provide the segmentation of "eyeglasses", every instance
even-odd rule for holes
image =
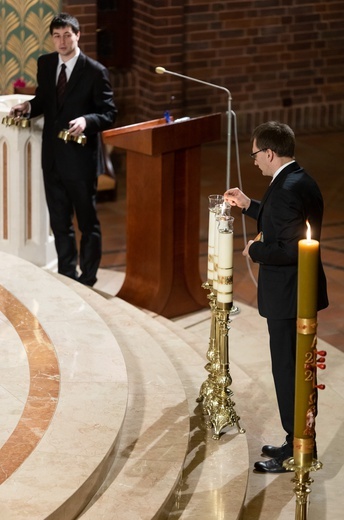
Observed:
[[[261,149],[257,151],[250,154],[250,157],[253,158],[260,152],[266,151],[267,149],[268,148],[265,148]]]

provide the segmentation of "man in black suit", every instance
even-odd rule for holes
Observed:
[[[251,157],[264,176],[273,177],[262,201],[252,200],[237,188],[228,189],[223,197],[233,206],[237,206],[243,209],[243,213],[257,220],[258,237],[255,241],[250,240],[243,252],[244,256],[248,256],[255,262],[259,263],[258,292],[258,309],[260,314],[267,319],[270,343],[272,370],[282,426],[286,432],[286,439],[283,445],[279,447],[269,445],[263,446],[262,451],[271,460],[255,462],[255,470],[261,472],[284,472],[283,460],[293,455],[293,444],[296,341],[298,241],[306,237],[306,220],[311,224],[312,238],[320,240],[323,211],[323,201],[321,193],[316,183],[294,159],[295,139],[294,133],[289,126],[275,121],[271,121],[258,126],[254,131],[251,139],[252,149]],[[325,274],[319,256],[318,291],[318,311],[328,306]]]
[[[27,114],[31,118],[44,114],[44,124],[42,140],[42,164],[46,197],[50,218],[50,224],[54,234],[58,260],[58,272],[92,287],[97,280],[96,275],[101,259],[101,231],[96,209],[97,176],[104,171],[104,163],[101,151],[100,132],[112,127],[115,120],[117,111],[113,99],[113,94],[107,69],[81,52],[78,45],[80,32],[78,20],[67,13],[61,13],[53,18],[49,29],[56,51],[39,57],[37,65],[37,88],[33,100],[14,106],[11,113],[18,117]],[[73,223],[74,212],[75,212],[81,236],[79,256],[80,277],[77,272],[78,254]],[[62,130],[68,130],[71,139],[62,139],[58,136]],[[86,138],[86,144],[81,144],[83,134]]]

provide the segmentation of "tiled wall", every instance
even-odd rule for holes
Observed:
[[[38,0],[32,0],[28,2],[18,2],[11,0],[2,0],[0,12],[0,95],[6,95],[13,94],[14,86],[34,86],[36,78],[36,62],[39,55],[53,49],[49,33],[49,27],[52,16],[55,11],[60,9],[60,0],[51,0],[45,3]]]

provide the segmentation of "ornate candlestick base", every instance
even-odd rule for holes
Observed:
[[[235,404],[231,399],[233,393],[229,388],[232,382],[228,365],[220,365],[220,369],[214,379],[215,379],[214,391],[207,397],[203,404],[204,411],[209,417],[206,423],[207,428],[214,429],[213,439],[218,441],[221,431],[227,426],[232,426],[236,425],[239,433],[245,433],[245,429],[241,428],[239,423],[240,418],[236,413],[234,408]]]
[[[208,429],[214,428],[213,439],[218,440],[221,432],[226,426],[237,426],[239,433],[245,433],[245,429],[241,428],[239,422],[240,418],[236,413],[234,408],[235,404],[231,399],[233,393],[229,387],[232,383],[232,380],[229,369],[228,354],[228,335],[230,319],[229,317],[230,313],[231,303],[221,304],[217,304],[215,293],[212,290],[208,297],[210,301],[211,313],[211,331],[207,356],[209,363],[204,367],[209,373],[207,380],[201,385],[199,396],[196,401],[202,403],[204,415],[208,416],[206,423]],[[211,284],[203,284],[203,288],[212,289]]]
[[[209,362],[204,368],[209,372],[208,378],[202,384],[196,402],[200,402],[207,401],[208,399],[214,391],[215,387],[215,376],[219,369],[219,361],[216,346],[216,296],[213,290],[212,286],[209,282],[205,282],[202,287],[210,291],[208,295],[209,303],[211,310],[211,324],[209,342],[209,347],[207,353],[207,358]]]
[[[314,439],[298,439],[294,438],[294,456],[284,461],[283,466],[289,471],[295,471],[295,477],[291,480],[295,484],[294,491],[296,497],[295,520],[307,520],[308,516],[309,498],[311,491],[311,484],[313,483],[313,479],[308,475],[312,471],[316,471],[322,468],[322,463],[318,460],[313,458]]]

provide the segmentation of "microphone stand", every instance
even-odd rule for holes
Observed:
[[[231,103],[232,99],[231,92],[227,88],[211,83],[191,77],[174,72],[168,70],[163,67],[157,66],[154,71],[158,74],[168,74],[185,79],[209,86],[214,88],[219,89],[227,93],[228,97],[228,104],[227,135],[227,151],[226,174],[226,190],[230,189],[230,171],[231,149],[231,117],[232,113],[231,108]],[[232,315],[238,314],[240,311],[238,307],[233,303],[230,313]]]
[[[174,72],[167,70],[163,67],[156,67],[155,72],[159,74],[168,74],[185,79],[189,80],[215,88],[219,89],[227,93],[228,97],[228,106],[227,135],[227,152],[226,175],[226,190],[230,188],[230,170],[231,148],[231,103],[232,99],[231,92],[227,88],[184,75]]]

